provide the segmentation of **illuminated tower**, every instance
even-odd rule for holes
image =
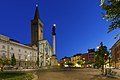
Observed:
[[[34,46],[34,44],[37,45],[38,43],[38,41],[43,40],[43,24],[40,19],[39,13],[38,4],[36,4],[36,9],[35,13],[34,18],[31,22],[31,41]]]
[[[52,42],[53,40],[52,44],[53,50],[53,55],[56,55],[56,35],[55,28],[56,30],[55,26],[56,28],[56,24],[53,24],[52,33]]]

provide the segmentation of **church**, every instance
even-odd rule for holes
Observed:
[[[56,26],[54,23],[52,30],[52,45],[53,43],[52,48],[50,45],[48,41],[43,39],[43,33],[44,35],[43,30],[44,26],[41,20],[40,19],[38,5],[37,3],[36,8],[33,20],[31,20],[31,44],[21,44],[20,42],[3,35],[0,35],[0,59],[7,58],[9,60],[11,60],[12,55],[14,54],[16,59],[16,63],[15,67],[32,68],[41,67],[45,67],[57,65],[56,48],[56,42],[55,35],[56,37],[55,26]]]

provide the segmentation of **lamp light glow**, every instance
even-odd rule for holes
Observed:
[[[56,27],[56,24],[54,24],[52,25]]]

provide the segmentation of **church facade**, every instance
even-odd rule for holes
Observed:
[[[31,44],[21,44],[21,43],[6,36],[2,35],[0,35],[0,56],[1,60],[3,58],[8,58],[6,59],[11,60],[11,57],[14,53],[17,62],[16,63],[15,67],[31,68],[31,67],[33,68],[38,67],[42,67],[51,66],[51,57],[56,54],[55,53],[55,51],[53,55],[53,51],[53,47],[52,49],[48,41],[43,39],[43,33],[44,35],[43,30],[44,26],[40,19],[38,5],[36,5],[36,8],[34,18],[35,19],[31,20]],[[55,45],[54,47],[54,52],[55,50]]]

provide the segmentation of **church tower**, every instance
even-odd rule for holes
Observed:
[[[38,4],[36,4],[36,9],[35,13],[34,18],[31,22],[31,39],[32,45],[37,45],[38,43],[38,41],[43,40],[43,24],[40,19],[39,13]]]

